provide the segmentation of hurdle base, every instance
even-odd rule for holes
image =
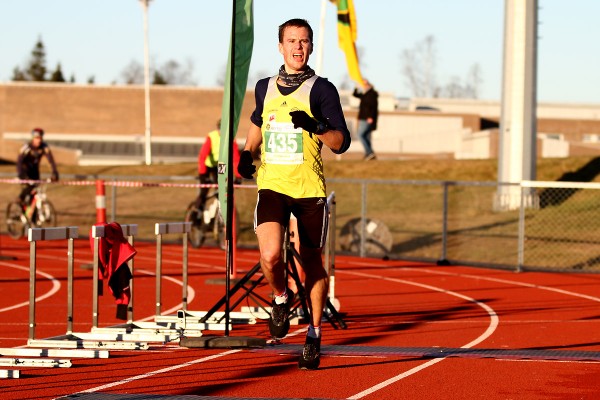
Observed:
[[[0,378],[13,378],[17,379],[20,378],[20,370],[10,369],[11,370],[6,369],[2,369],[1,371],[0,369]]]
[[[266,346],[266,339],[260,338],[241,336],[204,336],[200,337],[182,337],[179,342],[179,347],[196,348],[261,348]]]
[[[115,340],[114,336],[98,338],[98,334],[92,337],[92,333],[76,333],[42,339],[28,339],[27,347],[31,347],[75,349],[103,349],[126,350],[145,350],[149,348],[148,342]]]

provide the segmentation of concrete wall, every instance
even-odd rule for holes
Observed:
[[[413,112],[419,106],[428,106],[436,108],[442,112],[447,113],[467,113],[476,114],[490,118],[500,118],[501,112],[501,102],[492,100],[465,99],[427,98],[412,98],[409,102],[408,109]],[[593,120],[600,121],[600,104],[574,103],[546,103],[540,102],[537,106],[537,118],[542,119]]]
[[[43,127],[49,135],[81,137],[97,136],[105,139],[120,137],[138,141],[143,140],[145,127],[143,86],[110,86],[23,82],[0,84],[0,139],[9,137],[22,138],[35,126]],[[373,135],[374,150],[379,154],[397,157],[408,153],[427,155],[444,154],[462,158],[485,158],[497,156],[498,134],[493,127],[499,116],[500,106],[498,102],[460,99],[411,99],[409,108],[413,110],[419,105],[433,106],[441,111],[394,111],[392,94],[382,93],[381,100],[379,128]],[[203,140],[207,132],[213,129],[220,115],[223,92],[221,88],[209,88],[153,86],[151,90],[151,107],[152,137],[154,141]],[[554,115],[552,118],[538,118],[538,133],[559,134],[569,143],[567,154],[598,154],[600,146],[583,143],[584,135],[600,135],[600,105],[549,105],[539,104],[538,115]],[[348,126],[353,134],[353,144],[345,157],[361,157],[363,150],[355,132],[358,99],[353,98],[350,91],[340,91]],[[249,117],[254,107],[254,92],[249,90],[245,96],[237,137],[238,142],[243,142],[250,125]],[[22,145],[20,140],[14,143],[4,140],[0,142],[0,156],[9,161],[15,158],[15,147]],[[537,154],[565,154],[565,144],[553,142],[547,145],[547,151]],[[77,162],[77,152],[66,150],[62,161]],[[334,157],[333,153],[324,149],[324,157]]]
[[[0,84],[0,132],[28,132],[35,126],[43,127],[48,133],[83,134],[145,135],[144,92],[143,86],[105,86],[23,82],[23,83]],[[153,86],[150,91],[151,105],[151,123],[153,136],[181,136],[204,137],[206,133],[214,128],[217,120],[220,116],[223,93],[222,89],[204,89],[187,87]],[[239,130],[244,137],[249,127],[249,116],[253,108],[253,92],[248,92],[244,100]]]
[[[463,132],[463,119],[458,116],[434,116],[427,114],[411,115],[404,113],[402,114],[387,114],[381,117],[377,130],[373,135],[373,145],[375,153],[419,153],[430,154],[456,151],[458,142]]]

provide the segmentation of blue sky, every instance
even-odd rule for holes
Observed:
[[[435,38],[437,50],[437,80],[443,84],[455,76],[463,80],[472,64],[479,64],[482,74],[481,99],[500,100],[504,5],[504,0],[355,0],[358,30],[357,45],[360,49],[363,75],[371,80],[378,91],[391,93],[399,97],[410,97],[410,91],[401,72],[401,53],[430,35]],[[143,63],[143,25],[142,8],[137,0],[2,0],[0,4],[0,81],[9,82],[14,66],[24,66],[37,39],[40,35],[46,47],[48,68],[53,69],[59,61],[66,76],[74,75],[79,84],[94,76],[96,85],[122,81],[121,72],[133,60]],[[600,0],[539,0],[538,101],[600,104],[600,24],[596,23],[600,15]],[[231,0],[152,0],[149,12],[150,57],[159,65],[169,60],[194,63],[194,79],[199,86],[214,87],[224,72],[230,35]],[[285,20],[296,17],[306,18],[314,28],[316,42],[320,34],[321,0],[288,1],[284,0],[254,0],[255,43],[250,75],[254,77],[274,74],[283,61],[277,49],[277,26]],[[324,54],[322,74],[338,86],[347,79],[343,54],[337,46],[335,7],[328,2],[323,43],[317,43],[310,63],[314,68],[318,46],[323,46]]]

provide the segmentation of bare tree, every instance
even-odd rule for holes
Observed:
[[[465,88],[461,81],[460,77],[454,76],[450,78],[450,83],[446,84],[442,92],[442,96],[450,98],[461,98],[465,97]]]
[[[470,67],[464,82],[458,77],[454,76],[451,78],[449,83],[444,86],[442,93],[443,96],[450,98],[470,98],[477,99],[479,96],[479,88],[482,82],[480,64],[475,64]]]
[[[193,78],[194,65],[192,59],[187,59],[183,65],[174,60],[170,60],[156,68],[151,67],[150,72],[152,79],[152,84],[169,85],[197,85]],[[136,60],[132,60],[121,72],[121,79],[127,84],[144,84],[144,66]],[[158,63],[154,61],[150,65],[157,65]]]
[[[471,67],[467,75],[466,82],[466,97],[472,98],[476,99],[479,98],[480,90],[481,85],[483,81],[481,69],[480,64],[476,63],[471,66]]]
[[[406,49],[401,53],[402,67],[402,71],[405,76],[407,86],[411,89],[413,96],[420,97],[437,97],[441,91],[437,84],[435,68],[436,66],[436,52],[435,39],[431,34],[421,41],[416,43],[412,49]]]
[[[123,80],[126,84],[144,84],[144,69],[141,63],[133,60],[121,71],[121,76]]]
[[[163,84],[172,85],[197,85],[193,78],[194,64],[191,59],[187,59],[184,65],[182,65],[178,62],[174,60],[170,60],[163,64],[156,70],[154,75],[155,77],[160,76]]]
[[[451,98],[478,98],[482,79],[481,67],[477,63],[470,67],[464,82],[457,76],[452,76],[446,85],[439,85],[436,76],[436,53],[435,38],[430,35],[421,41],[416,43],[412,49],[404,50],[401,55],[402,63],[402,71],[405,77],[407,86],[411,89],[413,97],[436,97],[443,96]]]

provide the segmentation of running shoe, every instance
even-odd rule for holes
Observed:
[[[306,336],[306,339],[302,354],[299,359],[298,365],[300,369],[307,370],[314,370],[318,369],[320,362],[320,348],[321,338],[313,338],[309,336]]]
[[[269,319],[269,328],[271,336],[275,339],[282,339],[286,336],[288,332],[290,327],[290,323],[288,318],[290,307],[290,305],[293,301],[293,293],[286,288],[287,293],[288,297],[286,303],[280,304],[276,304],[275,298],[273,298],[271,310],[271,316]]]

